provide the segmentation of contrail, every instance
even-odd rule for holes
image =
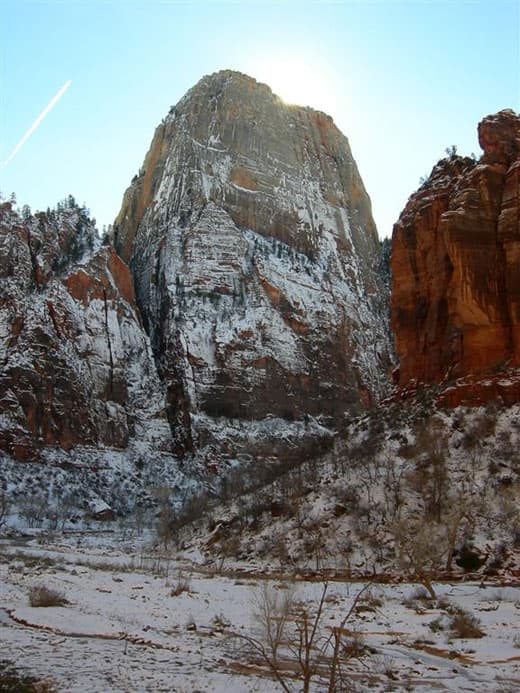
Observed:
[[[46,116],[58,102],[66,91],[71,86],[72,81],[68,80],[59,90],[35,120],[14,148],[6,160],[2,163],[2,168],[6,167],[10,161],[14,158],[20,149],[34,132]]]

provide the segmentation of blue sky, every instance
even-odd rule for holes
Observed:
[[[1,0],[0,35],[0,189],[6,196],[15,190],[19,204],[28,203],[34,209],[45,209],[70,193],[89,207],[100,225],[111,223],[118,211],[125,188],[142,163],[155,128],[173,104],[204,75],[225,68],[237,69],[270,84],[284,98],[326,110],[348,138],[369,194],[380,235],[388,235],[409,195],[449,145],[456,144],[461,154],[480,153],[476,135],[477,122],[485,115],[507,107],[520,111],[520,0],[449,0],[265,1],[71,0]],[[72,85],[6,166],[1,165],[39,114],[68,79]]]

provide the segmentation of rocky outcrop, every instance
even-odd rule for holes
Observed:
[[[518,270],[520,255],[520,117],[508,109],[483,119],[479,126],[479,141],[484,153],[479,162],[454,155],[440,161],[433,169],[429,178],[410,199],[394,228],[392,243],[392,324],[400,365],[395,377],[400,386],[407,386],[414,381],[428,383],[469,376],[476,378],[505,370],[520,363],[520,282]],[[450,398],[457,403],[452,391]]]
[[[169,113],[158,127],[140,173],[128,189],[114,227],[114,244],[133,272],[137,299],[167,391],[169,417],[179,449],[192,450],[220,418],[244,422],[270,417],[284,421],[320,417],[334,427],[343,420],[344,413],[360,411],[384,393],[388,363],[388,342],[378,272],[379,246],[370,205],[348,143],[328,115],[309,109],[285,105],[268,87],[238,73],[227,71],[203,78]]]
[[[53,448],[69,451],[80,445],[127,450],[133,440],[152,441],[157,451],[168,449],[171,436],[164,413],[164,397],[147,338],[134,303],[133,287],[128,269],[111,246],[94,250],[95,230],[85,210],[75,207],[22,219],[5,203],[0,210],[0,450],[18,460],[40,460],[44,449]]]

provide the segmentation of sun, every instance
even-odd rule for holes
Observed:
[[[314,62],[281,57],[263,61],[255,66],[252,76],[270,86],[273,92],[281,98],[285,103],[307,106],[323,111],[331,115],[335,114],[338,96],[333,73],[324,65]]]

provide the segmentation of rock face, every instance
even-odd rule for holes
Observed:
[[[127,450],[135,440],[151,441],[157,450],[167,450],[171,436],[164,413],[164,396],[156,371],[148,339],[143,329],[135,306],[132,282],[128,269],[111,246],[94,251],[95,230],[85,211],[76,207],[22,219],[5,203],[0,208],[0,450],[17,460],[40,460],[44,449],[55,448],[69,451],[78,446]]]
[[[509,109],[483,119],[479,126],[479,141],[484,153],[478,162],[455,155],[440,161],[434,168],[429,178],[410,199],[394,228],[391,263],[393,278],[391,318],[400,365],[397,375],[398,384],[405,387],[413,381],[434,383],[453,378],[491,374],[519,364],[520,354],[520,171],[520,117]]]
[[[327,115],[313,110],[285,105],[268,87],[238,73],[226,71],[203,78],[169,113],[158,127],[140,173],[128,189],[114,227],[114,246],[132,269],[138,303],[168,395],[168,414],[179,450],[191,450],[219,417],[245,422],[269,417],[288,420],[319,416],[336,426],[346,411],[357,412],[379,397],[385,389],[388,347],[378,273],[379,246],[370,205],[346,139]]]

